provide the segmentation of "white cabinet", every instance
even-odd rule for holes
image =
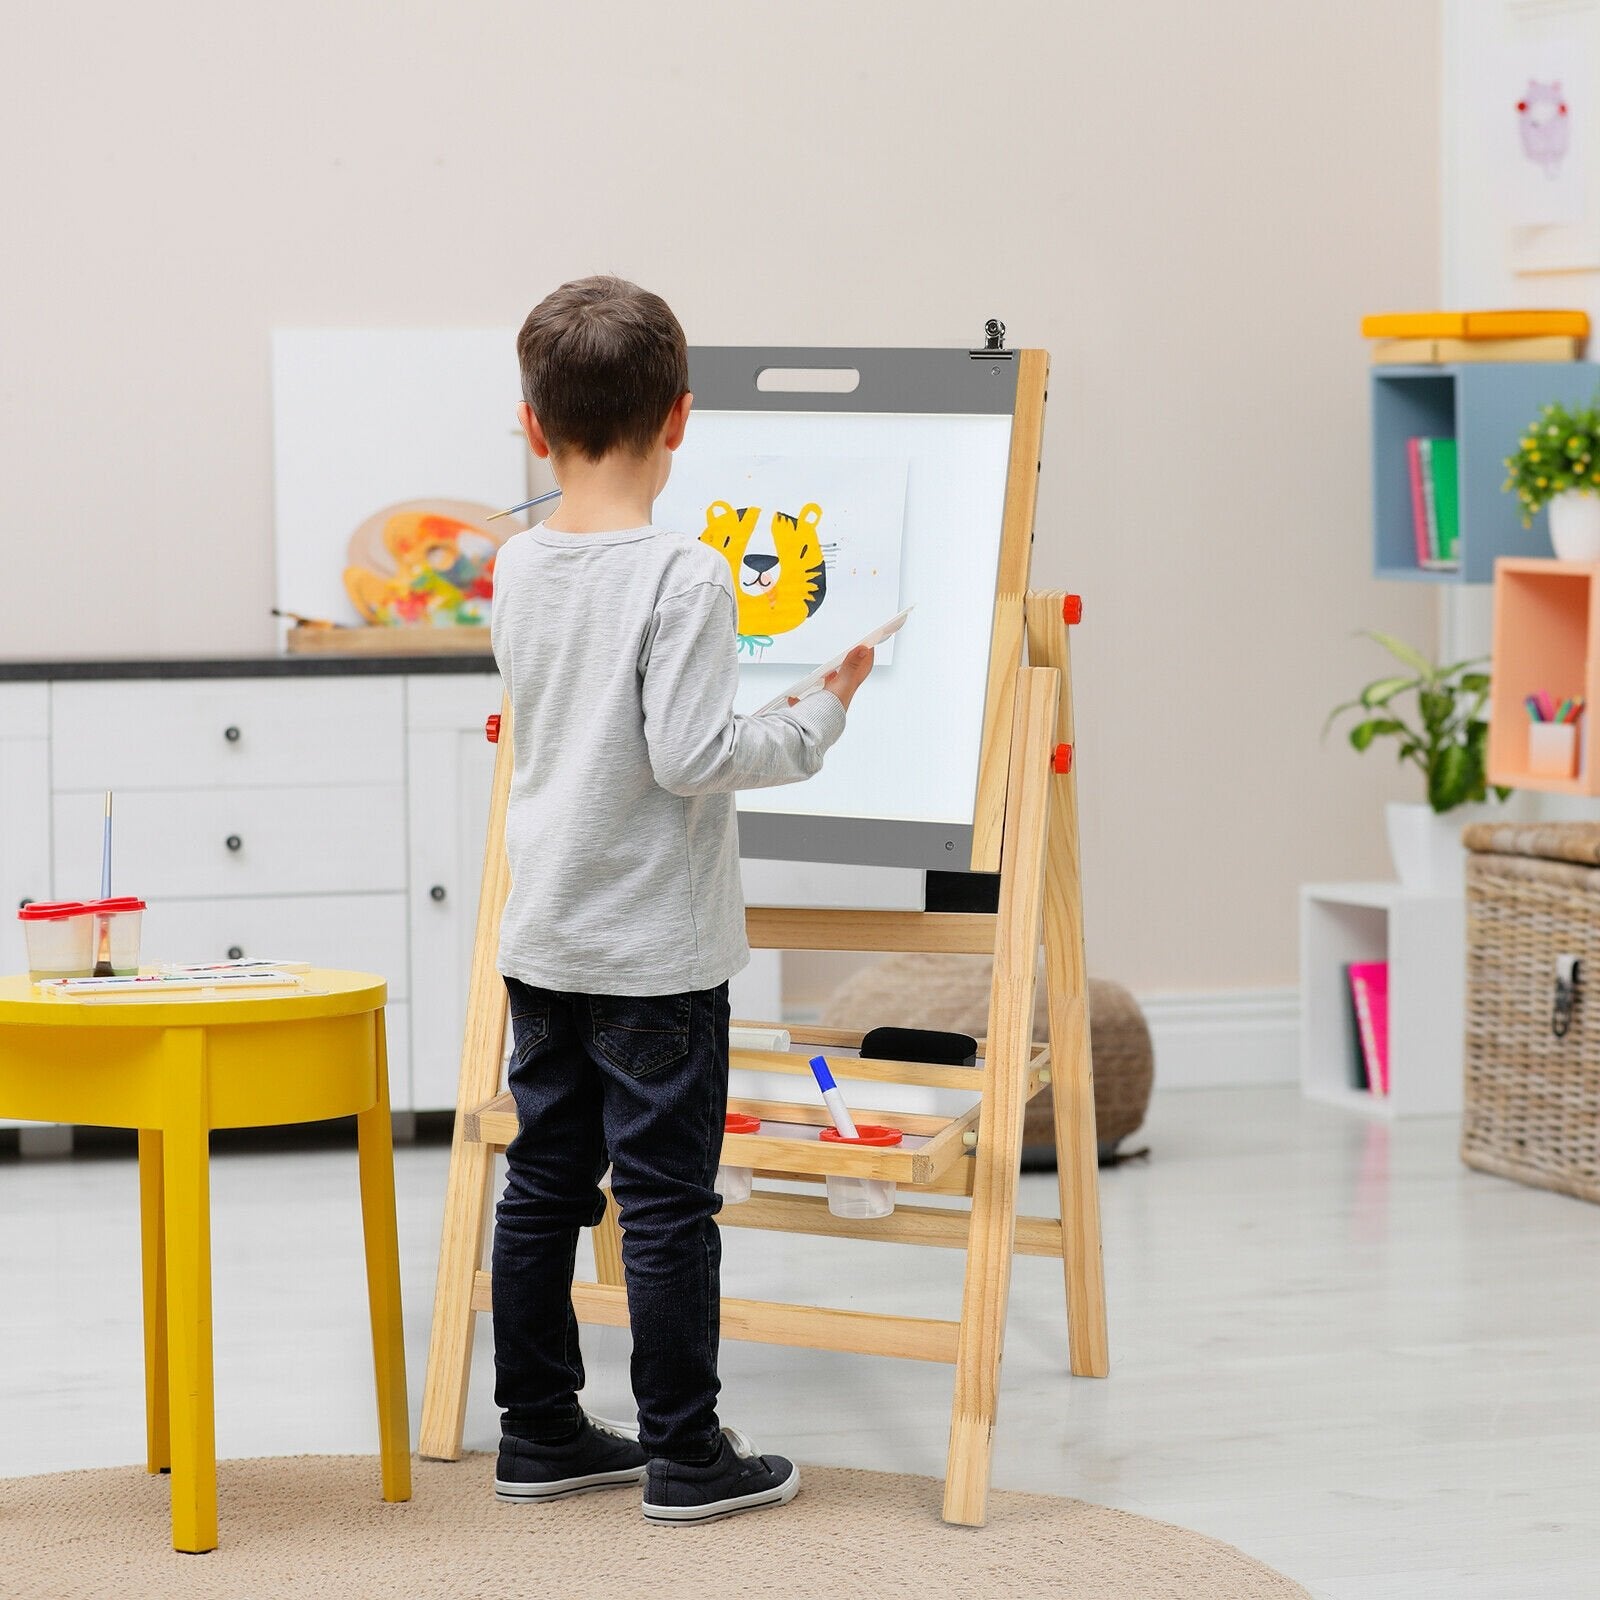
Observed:
[[[484,735],[486,717],[499,709],[500,692],[497,678],[434,677],[409,679],[406,754],[410,847],[408,899],[412,971],[411,1005],[413,1102],[417,1109],[454,1107],[468,984],[473,951],[495,751]]]
[[[72,678],[0,685],[0,968],[13,973],[26,965],[16,902],[94,896],[99,890],[103,792],[115,792],[114,889],[148,901],[142,950],[146,962],[281,958],[376,972],[387,980],[391,1094],[396,1109],[447,1109],[454,1103],[494,753],[482,729],[501,699],[498,675],[477,668],[434,674],[345,672],[331,670],[278,677]]]
[[[230,960],[303,960],[319,966],[348,968],[380,974],[387,980],[390,1004],[408,998],[410,969],[405,894],[323,895],[219,899],[151,899],[143,924],[145,950],[172,962],[197,963]]]
[[[407,883],[405,795],[401,785],[378,787],[117,791],[114,803],[114,888],[151,899],[403,891]],[[104,799],[100,793],[56,794],[53,806],[55,881],[64,897],[83,898],[98,893]]]
[[[285,679],[109,680],[54,684],[53,785],[56,791],[227,788],[271,789],[300,786],[399,785],[403,780],[404,681],[398,677],[326,677]]]

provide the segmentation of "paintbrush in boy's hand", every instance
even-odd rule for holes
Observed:
[[[521,512],[555,498],[561,495],[562,491],[559,487],[548,491],[522,503],[495,513],[484,520],[491,521]]]

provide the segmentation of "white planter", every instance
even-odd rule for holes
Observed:
[[[1549,525],[1552,546],[1557,559],[1578,562],[1600,562],[1600,495],[1584,490],[1569,490],[1554,497],[1549,504]]]
[[[1460,841],[1462,828],[1476,822],[1508,819],[1505,806],[1486,804],[1460,806],[1440,816],[1429,805],[1392,802],[1386,808],[1387,833],[1392,861],[1403,891],[1417,895],[1458,896],[1464,893],[1464,848]]]

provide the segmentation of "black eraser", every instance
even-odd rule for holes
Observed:
[[[959,1033],[896,1027],[879,1027],[864,1035],[860,1049],[861,1057],[883,1060],[974,1066],[976,1062],[977,1042],[975,1038]]]

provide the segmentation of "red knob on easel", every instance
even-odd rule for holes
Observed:
[[[1055,748],[1053,759],[1053,766],[1056,773],[1063,775],[1070,773],[1072,769],[1073,759],[1073,745],[1069,743],[1062,743]]]
[[[1082,597],[1075,594],[1069,594],[1064,597],[1063,610],[1063,620],[1068,625],[1075,625],[1081,622],[1083,611]]]
[[[485,727],[485,734],[487,741],[492,744],[497,744],[500,737],[502,717],[498,712],[487,716]]]

